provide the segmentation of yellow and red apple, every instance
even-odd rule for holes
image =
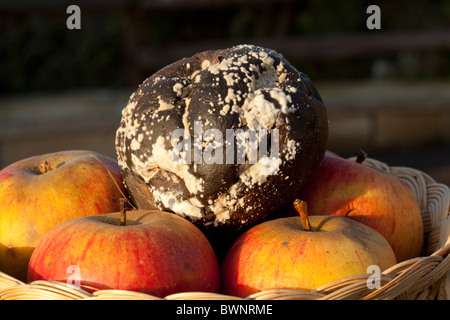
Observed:
[[[306,202],[301,202],[304,206],[299,210],[301,217],[289,217],[273,219],[257,225],[243,233],[234,243],[226,254],[221,267],[222,285],[223,293],[236,296],[245,297],[257,292],[272,289],[283,289],[313,290],[325,284],[348,276],[368,273],[369,266],[377,266],[382,271],[396,264],[397,260],[393,251],[386,239],[375,230],[349,218],[325,215],[307,217]]]
[[[307,202],[310,208],[309,215],[332,215],[349,217],[376,230],[384,236],[390,244],[400,262],[420,255],[423,243],[423,223],[419,205],[412,191],[407,184],[397,177],[362,164],[361,161],[355,161],[343,158],[330,152],[326,152],[321,166],[299,192],[298,197]]]
[[[4,272],[23,281],[26,280],[28,262],[33,251],[38,242],[47,232],[60,223],[69,219],[82,216],[101,214],[118,211],[120,207],[120,201],[126,194],[122,181],[122,177],[116,160],[95,152],[80,150],[69,150],[35,156],[18,161],[0,170],[0,271]]]
[[[120,212],[72,219],[57,226],[47,233],[37,246],[30,260],[28,272],[28,283],[37,280],[60,281],[76,284],[76,280],[82,289],[89,291],[105,289],[113,289],[130,290],[162,297],[175,293],[192,291],[211,292],[220,292],[220,271],[218,261],[211,245],[202,232],[193,224],[184,218],[168,212],[156,211],[133,210],[126,212],[126,219],[121,219]],[[124,226],[119,222],[125,221]]]

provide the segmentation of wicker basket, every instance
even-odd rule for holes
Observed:
[[[367,158],[363,164],[391,173],[405,181],[413,191],[420,206],[424,224],[425,240],[422,256],[398,263],[384,272],[381,277],[381,287],[377,289],[371,289],[366,285],[371,274],[355,275],[331,282],[312,291],[306,291],[287,289],[275,289],[257,293],[244,299],[249,300],[290,300],[365,299],[406,299],[411,300],[434,299],[445,300],[450,293],[450,282],[446,275],[450,278],[450,190],[448,186],[438,183],[425,173],[411,168],[403,167],[390,167],[384,163],[373,159]],[[76,300],[120,300],[124,299],[133,300],[144,299],[149,300],[162,299],[149,295],[132,291],[118,290],[102,290],[90,293],[71,285],[65,283],[49,281],[37,281],[27,284],[0,272],[0,300],[46,299],[57,300],[67,299]],[[219,294],[196,292],[188,292],[166,296],[163,300],[241,300],[241,298]]]

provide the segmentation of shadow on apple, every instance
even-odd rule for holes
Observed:
[[[2,257],[0,260],[0,270],[5,273],[23,282],[27,282],[27,269],[28,263],[34,249],[34,247],[8,247],[1,243],[0,244],[0,257]]]

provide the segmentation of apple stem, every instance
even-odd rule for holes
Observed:
[[[126,207],[128,202],[127,199],[123,198],[121,198],[120,201],[120,209],[121,207],[120,216],[120,225],[122,226],[126,226]]]
[[[302,200],[296,199],[294,202],[294,206],[297,211],[300,215],[302,225],[304,230],[307,231],[311,231],[311,228],[308,217],[307,204],[306,202]]]
[[[366,152],[363,150],[359,150],[359,152],[357,156],[356,161],[357,163],[362,164],[367,158],[367,152]]]

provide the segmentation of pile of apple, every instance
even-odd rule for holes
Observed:
[[[397,177],[362,164],[365,158],[364,154],[354,161],[342,158],[327,151],[321,166],[303,188],[299,192],[299,201],[288,207],[281,213],[285,218],[280,217],[260,224],[247,231],[237,239],[228,252],[222,264],[223,291],[229,294],[244,297],[256,292],[276,288],[285,288],[307,290],[313,290],[324,284],[349,276],[369,273],[369,267],[374,266],[383,271],[399,262],[419,256],[423,245],[423,224],[419,206],[411,189]]]
[[[224,256],[219,258],[216,250],[200,229],[187,220],[172,213],[152,210],[136,210],[127,200],[128,196],[116,161],[98,153],[87,151],[70,150],[32,157],[9,165],[0,171],[0,271],[27,282],[43,279],[73,283],[88,291],[111,288],[137,291],[161,297],[174,293],[196,291],[220,293],[243,297],[261,291],[276,288],[312,290],[331,281],[355,274],[366,274],[369,267],[374,265],[384,270],[399,262],[420,256],[423,242],[423,225],[419,206],[410,188],[398,178],[362,164],[363,160],[353,161],[327,152],[321,166],[303,189],[298,191],[298,199],[280,212],[274,213],[271,218],[244,231],[235,239]]]

